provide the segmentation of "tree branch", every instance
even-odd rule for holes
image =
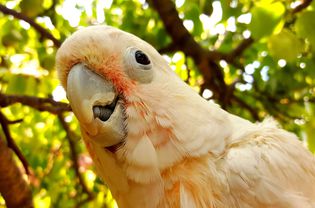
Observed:
[[[26,159],[13,139],[9,130],[9,126],[8,125],[17,122],[15,121],[9,121],[1,111],[0,112],[0,123],[4,133],[6,137],[8,147],[12,149],[13,151],[17,156],[21,162],[25,170],[26,174],[30,174],[29,168],[28,167],[29,165]]]
[[[13,158],[12,153],[5,143],[1,137],[0,140],[0,193],[3,197],[8,208],[29,208],[33,207],[32,197],[32,193],[29,186],[23,178],[22,175]]]
[[[294,14],[299,12],[303,10],[309,6],[312,2],[312,0],[301,0],[301,4],[300,4],[292,10],[293,15]]]
[[[206,54],[214,60],[218,59],[220,55],[216,52],[209,52],[201,47],[194,39],[192,35],[189,32],[184,26],[182,21],[179,17],[175,4],[169,0],[151,0],[152,5],[159,14],[169,35],[171,36],[174,45],[175,45],[187,55],[193,57],[198,64],[200,58]]]
[[[71,131],[71,130],[66,122],[65,123],[64,117],[60,112],[58,115],[58,118],[65,131],[66,131],[68,143],[69,143],[70,150],[73,167],[75,171],[77,177],[84,193],[86,193],[88,196],[89,197],[85,200],[86,202],[93,199],[94,197],[93,193],[89,190],[79,170],[78,155],[77,151],[76,150],[76,146],[74,141],[76,140],[75,137],[75,133]]]
[[[37,23],[32,19],[26,16],[21,13],[15,11],[15,10],[7,8],[7,7],[2,4],[0,4],[0,11],[4,14],[11,15],[16,18],[22,20],[23,20],[28,23],[36,30],[39,32],[41,36],[52,41],[56,47],[60,47],[61,45],[61,44],[60,40],[56,39],[50,32]]]
[[[231,89],[234,90],[234,88],[229,88],[225,82],[224,78],[224,74],[217,62],[222,59],[237,67],[240,65],[236,62],[236,58],[240,57],[243,53],[255,41],[251,38],[245,39],[232,51],[226,54],[216,51],[210,51],[202,47],[194,38],[184,26],[182,21],[179,17],[176,7],[173,1],[169,0],[150,0],[149,2],[159,14],[164,24],[166,30],[172,39],[172,43],[166,48],[160,49],[160,51],[167,52],[174,49],[183,51],[186,56],[190,56],[198,67],[204,79],[202,86],[203,89],[209,88],[214,94],[213,98],[219,100],[223,107],[228,106],[231,102],[233,92],[230,92]]]
[[[250,38],[244,39],[234,50],[227,54],[222,57],[225,60],[229,63],[233,64],[236,58],[240,57],[247,48],[251,46],[254,42],[254,38],[253,40],[250,36]]]
[[[217,63],[214,62],[220,60],[223,56],[222,54],[216,51],[210,51],[202,47],[195,41],[193,37],[189,32],[184,26],[182,21],[179,17],[175,4],[170,0],[151,0],[150,3],[155,9],[159,14],[164,24],[166,30],[172,39],[173,43],[171,46],[175,47],[184,52],[185,56],[190,56],[194,61],[198,67],[200,71],[203,76],[205,84],[208,88],[212,90],[218,99],[223,102],[225,100],[223,91],[226,89],[226,85],[224,81],[224,75]]]
[[[39,111],[47,111],[53,114],[58,114],[62,112],[69,111],[71,111],[71,107],[66,103],[58,102],[54,100],[51,98],[42,98],[30,96],[20,95],[8,95],[1,93],[0,94],[0,106],[2,107],[6,107],[10,105],[12,105],[16,103],[20,103],[38,110]]]

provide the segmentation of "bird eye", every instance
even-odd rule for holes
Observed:
[[[153,68],[153,63],[150,59],[150,54],[148,55],[142,50],[138,48],[134,47],[130,47],[126,49],[124,56],[124,63],[126,71],[130,78],[131,78],[142,83],[150,83],[153,78],[154,70],[152,70]]]
[[[135,53],[135,58],[137,62],[138,63],[144,65],[149,65],[151,63],[147,55],[141,51],[139,50],[138,49]]]

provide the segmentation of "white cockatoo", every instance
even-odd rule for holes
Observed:
[[[277,128],[270,119],[260,124],[255,124],[222,110],[218,105],[208,102],[201,97],[175,74],[160,54],[149,44],[133,35],[109,26],[92,26],[77,31],[64,42],[58,51],[56,62],[61,82],[65,89],[73,111],[80,124],[82,136],[99,174],[110,189],[119,206],[123,208],[154,208],[158,207],[207,208],[315,208],[315,160],[313,155],[305,148],[294,134]]]

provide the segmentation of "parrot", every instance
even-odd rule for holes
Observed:
[[[252,122],[232,114],[223,109],[217,104],[201,97],[198,92],[185,83],[171,68],[168,62],[153,46],[134,35],[111,26],[103,25],[96,25],[80,28],[64,41],[56,54],[56,67],[61,84],[64,88],[73,112],[79,123],[83,141],[93,161],[97,173],[108,187],[120,208],[272,208],[315,208],[315,157],[302,143],[296,135],[281,128],[272,118],[259,122]]]

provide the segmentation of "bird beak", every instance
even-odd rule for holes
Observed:
[[[83,64],[77,64],[72,67],[68,75],[67,82],[67,96],[70,102],[70,104],[75,115],[78,119],[81,125],[81,129],[90,139],[104,147],[109,147],[121,143],[125,136],[123,106],[112,83],[105,79],[101,76],[93,72]]]

